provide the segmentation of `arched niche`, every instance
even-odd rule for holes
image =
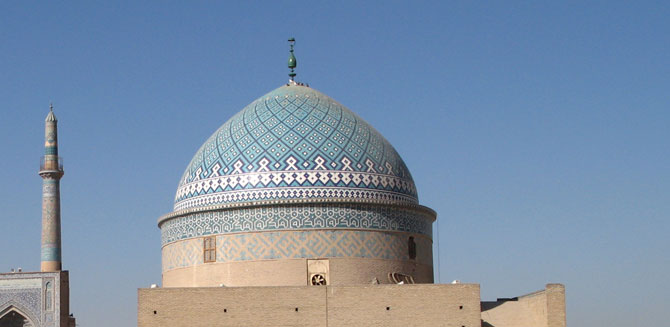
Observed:
[[[34,323],[35,320],[30,318],[30,315],[14,304],[10,304],[5,308],[0,311],[0,326],[5,327],[38,327],[40,326]]]

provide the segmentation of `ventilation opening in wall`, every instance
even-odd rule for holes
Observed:
[[[320,274],[313,274],[311,278],[311,285],[327,285],[326,279],[324,275]]]
[[[330,285],[329,274],[329,260],[325,259],[311,259],[307,261],[307,285],[316,285],[314,286],[323,285]]]

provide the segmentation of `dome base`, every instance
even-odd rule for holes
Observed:
[[[217,287],[221,286],[232,287],[267,286],[299,286],[310,285],[312,276],[308,270],[309,259],[289,259],[207,264],[176,269],[163,273],[162,287]],[[327,259],[329,267],[328,285],[364,285],[378,282],[382,284],[390,284],[388,272],[412,276],[415,283],[433,283],[433,266],[396,260],[353,258],[332,258]]]

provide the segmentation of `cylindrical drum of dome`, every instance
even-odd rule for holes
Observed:
[[[179,183],[173,212],[160,218],[158,224],[161,230],[163,287],[349,285],[379,283],[433,283],[432,224],[437,217],[434,211],[419,204],[416,187],[409,171],[398,153],[384,137],[356,114],[322,93],[306,86],[291,84],[279,88],[257,99],[227,121],[205,142],[192,159]]]

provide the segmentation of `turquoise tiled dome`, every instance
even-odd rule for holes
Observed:
[[[217,205],[241,205],[265,202],[286,203],[312,201],[418,204],[417,192],[411,176],[404,162],[388,141],[370,125],[351,111],[319,91],[300,85],[285,85],[263,96],[247,106],[227,121],[205,142],[192,159],[180,181],[175,200],[175,211],[193,208]]]

